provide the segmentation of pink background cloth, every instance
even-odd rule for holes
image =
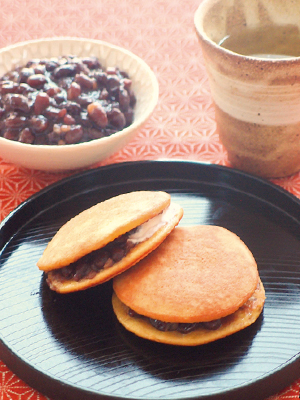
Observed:
[[[194,13],[202,0],[93,0],[0,0],[0,48],[21,41],[46,37],[61,36],[83,37],[99,39],[127,48],[145,60],[156,74],[160,87],[160,95],[158,104],[152,116],[133,141],[122,150],[98,165],[127,161],[164,158],[202,161],[229,166],[226,152],[219,140],[216,131],[213,106],[205,69],[193,22]],[[76,172],[55,174],[25,169],[8,163],[0,159],[0,221],[4,218],[17,206],[33,194],[52,183]],[[0,361],[0,399],[43,400],[47,398],[28,386],[16,376]],[[296,196],[300,198],[300,173],[290,177],[272,181]],[[300,379],[279,394],[273,396],[267,400],[299,399]]]

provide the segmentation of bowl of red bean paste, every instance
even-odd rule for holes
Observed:
[[[72,38],[51,38],[20,43],[0,50],[0,157],[8,161],[28,168],[55,171],[80,169],[98,163],[123,148],[137,133],[153,112],[158,100],[158,84],[154,73],[144,61],[129,51],[102,41]]]

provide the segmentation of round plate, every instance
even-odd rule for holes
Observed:
[[[257,400],[263,399],[286,386],[299,377],[300,309],[300,204],[298,199],[271,183],[225,167],[182,161],[146,161],[111,165],[72,176],[46,188],[23,203],[3,221],[0,227],[0,357],[12,371],[31,386],[53,399],[69,400],[110,399],[203,399],[224,400],[253,399],[253,391]],[[264,311],[255,324],[229,337],[204,346],[185,348],[154,343],[137,337],[123,329],[113,315],[111,303],[111,282],[85,291],[67,295],[60,295],[50,290],[36,264],[49,240],[63,223],[84,209],[115,195],[135,190],[164,190],[170,193],[174,201],[182,205],[185,213],[180,225],[211,224],[224,226],[239,235],[252,251],[256,259],[267,296]]]

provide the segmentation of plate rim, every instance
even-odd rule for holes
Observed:
[[[259,198],[263,200],[269,202],[269,196],[274,196],[274,193],[278,193],[280,202],[276,207],[280,206],[282,201],[281,197],[289,200],[289,206],[293,204],[292,211],[300,210],[300,200],[294,195],[283,188],[265,179],[251,175],[229,167],[195,161],[177,160],[148,160],[143,161],[132,161],[106,165],[93,169],[78,172],[55,182],[42,189],[25,200],[4,218],[0,225],[0,237],[4,229],[11,233],[11,226],[19,216],[27,207],[31,211],[30,220],[36,216],[34,204],[47,196],[49,192],[56,191],[67,184],[70,184],[80,179],[84,180],[88,175],[96,176],[103,171],[107,172],[130,166],[130,167],[143,165],[146,168],[152,168],[157,169],[168,166],[171,170],[174,165],[179,166],[186,166],[194,168],[201,168],[220,174],[225,173],[235,177],[239,182],[243,182],[244,190],[246,190],[246,182],[255,182],[261,187],[265,188],[269,191],[267,199]],[[60,380],[28,364],[21,358],[6,346],[0,332],[0,341],[1,359],[17,376],[29,385],[47,396],[50,393],[53,398],[64,399],[71,394],[70,399],[80,399],[83,394],[88,394],[90,399],[128,399],[128,397],[106,395],[93,390],[88,391],[84,388],[68,383],[63,383],[64,388],[63,392],[60,392],[58,398],[52,391],[53,381],[57,382],[61,384]],[[254,382],[246,383],[235,388],[226,390],[209,395],[186,397],[183,399],[187,400],[204,399],[211,400],[221,395],[224,400],[232,400],[236,391],[240,397],[242,391],[245,395],[255,386],[262,397],[256,398],[264,400],[267,397],[281,390],[300,377],[297,366],[300,355],[299,352],[281,367],[265,374]],[[0,240],[0,257],[8,242],[4,240]],[[290,206],[288,215],[293,218],[300,224],[298,216],[290,213]],[[269,380],[272,380],[272,391],[265,389]],[[38,383],[37,375],[43,377],[43,384],[41,388]],[[29,368],[29,373],[25,374],[22,367],[23,362]],[[227,183],[223,182],[225,188],[236,189]],[[20,365],[15,366],[14,360],[17,356]],[[130,399],[136,400],[140,400],[142,397],[130,397]],[[274,387],[274,377],[276,377],[276,387]],[[20,224],[19,230],[23,228],[24,224]],[[47,387],[45,393],[45,382]],[[29,221],[27,213],[27,223]],[[284,370],[284,378],[283,375],[282,370]],[[47,208],[42,209],[44,212]]]

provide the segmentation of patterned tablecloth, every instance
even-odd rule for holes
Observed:
[[[220,143],[215,130],[214,110],[201,53],[193,24],[193,15],[201,0],[93,0],[0,0],[0,47],[21,41],[44,37],[63,36],[86,37],[100,39],[125,47],[144,59],[152,68],[157,76],[160,86],[160,95],[158,104],[152,116],[134,140],[121,151],[99,165],[135,160],[166,158],[204,161],[228,166],[226,151]],[[0,219],[5,218],[13,209],[30,196],[46,186],[69,175],[65,173],[55,174],[25,169],[8,163],[0,159]],[[0,361],[0,399],[41,400],[46,398],[29,387],[16,376]],[[288,178],[273,181],[300,198],[300,173]],[[299,399],[300,380],[270,399],[274,400]]]

